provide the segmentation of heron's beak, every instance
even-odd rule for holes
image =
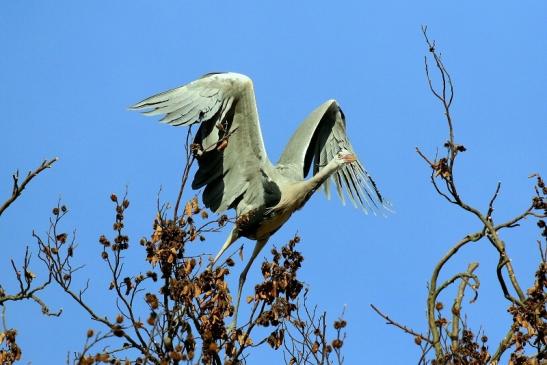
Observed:
[[[357,159],[355,155],[353,154],[348,154],[344,156],[341,158],[345,161],[343,162],[350,163],[355,162]]]

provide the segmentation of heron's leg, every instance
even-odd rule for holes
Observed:
[[[245,282],[247,273],[252,265],[252,263],[268,241],[268,238],[257,241],[250,259],[243,271],[240,275],[239,282],[235,311],[234,317],[233,324],[234,329],[237,328],[237,319],[240,302],[243,286]]]
[[[214,265],[222,255],[239,237],[238,231],[237,227],[234,227],[231,232],[227,239],[219,251],[210,265],[210,267],[213,267]]]

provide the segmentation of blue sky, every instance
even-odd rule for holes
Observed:
[[[345,347],[346,364],[371,363],[409,364],[417,362],[418,350],[411,338],[385,325],[368,307],[371,302],[409,326],[425,332],[425,289],[433,266],[453,242],[480,228],[477,221],[437,197],[429,183],[429,170],[413,150],[418,146],[431,156],[445,139],[446,131],[440,106],[428,91],[422,61],[427,51],[419,27],[428,24],[431,38],[436,39],[455,82],[456,94],[453,109],[457,141],[469,149],[459,160],[457,174],[462,195],[470,203],[484,209],[499,180],[503,183],[494,218],[507,219],[527,208],[534,182],[526,177],[535,172],[546,173],[545,159],[547,30],[545,2],[475,1],[446,2],[432,1],[351,1],[338,3],[323,1],[228,2],[212,1],[135,1],[51,2],[3,2],[0,6],[0,78],[1,134],[0,197],[11,194],[11,172],[33,168],[44,159],[60,156],[60,162],[35,180],[21,198],[0,218],[0,241],[4,250],[0,264],[1,283],[9,290],[10,257],[21,258],[26,245],[34,246],[31,231],[45,232],[50,210],[60,198],[72,210],[64,225],[68,231],[76,229],[80,245],[77,258],[86,267],[77,274],[80,281],[91,278],[90,300],[106,312],[114,308],[105,293],[109,281],[102,272],[97,236],[110,232],[112,216],[109,194],[128,188],[131,204],[126,222],[136,250],[128,258],[142,268],[142,256],[136,245],[138,237],[150,234],[157,192],[162,185],[165,200],[174,200],[181,168],[184,128],[176,129],[127,111],[128,106],[154,93],[181,85],[211,71],[235,71],[249,75],[254,82],[262,130],[269,156],[275,162],[293,131],[307,114],[326,99],[337,98],[344,111],[352,144],[383,192],[392,202],[396,213],[386,218],[368,215],[318,194],[269,241],[279,247],[297,231],[303,238],[300,248],[305,257],[303,278],[311,286],[311,300],[334,319],[346,305],[348,336]],[[95,325],[59,291],[53,288],[43,295],[53,309],[61,307],[66,311],[61,318],[42,317],[37,306],[23,302],[7,306],[7,325],[19,328],[25,364],[63,363],[68,351],[80,350],[86,329]],[[459,258],[446,267],[445,278],[465,268],[470,261],[479,261],[482,282],[478,302],[467,307],[472,328],[484,327],[493,348],[511,322],[495,276],[497,257],[486,241],[463,249]],[[530,286],[537,259],[536,239],[538,230],[532,221],[503,235],[524,288]],[[211,235],[202,250],[215,254],[228,232]],[[267,351],[253,355],[252,364],[278,357]],[[256,264],[245,289],[250,292],[259,273]],[[41,267],[36,260],[32,268],[40,275]]]

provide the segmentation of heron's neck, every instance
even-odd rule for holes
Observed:
[[[326,180],[342,166],[334,159],[333,159],[310,179],[297,182],[286,187],[283,192],[280,202],[274,208],[274,210],[281,209],[279,210],[287,209],[291,211],[291,212],[300,209],[320,186]]]
[[[334,173],[342,166],[335,160],[337,159],[332,159],[328,164],[321,169],[312,177],[306,181],[307,188],[312,191],[314,191],[318,188]]]

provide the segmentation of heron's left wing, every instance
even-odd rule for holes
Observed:
[[[346,126],[344,114],[335,100],[329,100],[313,111],[300,126],[294,134],[285,149],[277,165],[280,171],[291,175],[295,178],[302,179],[307,176],[312,165],[314,175],[332,160],[340,150],[344,149],[355,154],[346,132]],[[366,211],[370,210],[374,211],[383,206],[385,202],[374,181],[360,161],[345,165],[334,174],[331,179],[327,179],[323,184],[325,192],[330,198],[330,184],[333,180],[339,196],[344,203],[344,189],[354,206],[360,206]]]
[[[156,95],[139,102],[130,108],[134,110],[143,110],[146,115],[164,115],[161,121],[174,126],[200,124],[193,143],[200,146],[198,161],[199,168],[194,177],[192,188],[197,189],[205,186],[203,197],[204,205],[216,212],[229,209],[246,194],[250,197],[245,201],[260,200],[261,189],[252,189],[262,183],[261,171],[265,165],[270,163],[267,157],[260,129],[252,81],[246,76],[235,73],[215,73],[206,75],[201,78],[183,86]]]

